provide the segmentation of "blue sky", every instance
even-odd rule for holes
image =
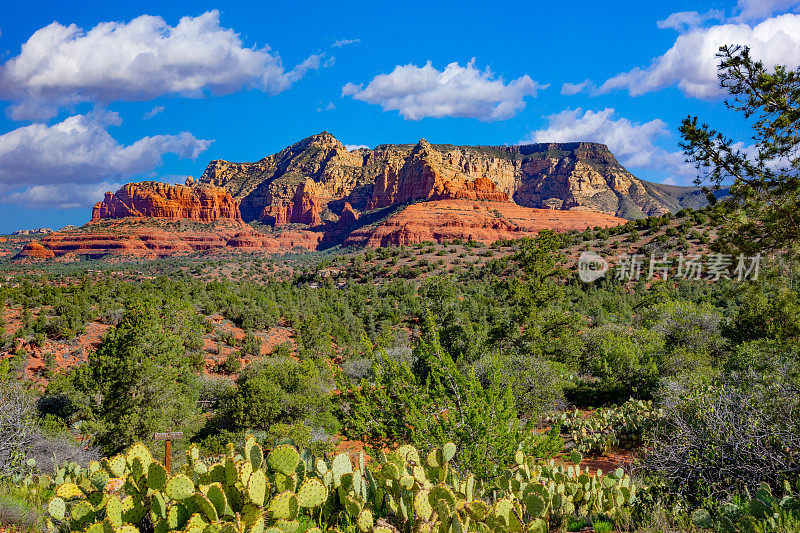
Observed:
[[[86,223],[93,203],[122,183],[147,179],[181,183],[187,175],[199,176],[209,160],[255,161],[307,136],[327,129],[348,146],[414,142],[423,137],[434,143],[502,145],[526,142],[591,140],[606,143],[633,173],[651,181],[690,184],[694,175],[679,153],[677,127],[687,114],[696,115],[748,142],[748,127],[725,109],[716,86],[713,51],[725,41],[752,45],[754,53],[769,63],[800,64],[800,17],[796,0],[740,0],[736,2],[604,2],[590,1],[476,3],[337,3],[142,2],[120,4],[88,0],[81,2],[15,2],[0,9],[0,233],[26,228]]]

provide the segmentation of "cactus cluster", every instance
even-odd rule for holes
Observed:
[[[525,456],[518,452],[515,458],[517,465],[499,478],[497,486],[505,497],[526,511],[523,516],[528,520],[528,529],[535,531],[547,531],[553,526],[560,524],[565,517],[577,515],[583,517],[594,515],[604,515],[616,519],[627,513],[635,497],[636,489],[630,478],[621,468],[605,475],[599,469],[594,476],[580,468],[581,454],[577,452],[570,453],[569,460],[575,464],[568,466],[556,465],[552,459],[544,464],[539,464],[536,458]]]
[[[628,476],[621,471],[607,475],[590,476],[577,466],[561,467],[552,462],[543,465],[519,451],[514,458],[517,464],[491,485],[482,484],[471,475],[461,475],[450,465],[457,448],[451,442],[424,455],[408,444],[388,453],[378,452],[375,463],[368,468],[364,454],[360,454],[355,469],[349,456],[341,453],[330,460],[320,459],[287,444],[277,446],[266,455],[251,435],[240,450],[229,444],[227,453],[214,463],[202,458],[197,447],[187,450],[186,463],[173,476],[139,443],[122,454],[90,464],[86,476],[60,484],[47,508],[54,527],[90,533],[134,533],[151,529],[157,533],[181,530],[188,533],[295,533],[301,526],[301,517],[316,524],[308,532],[397,533],[398,529],[427,533],[482,531],[547,531],[551,523],[567,515],[593,513],[616,517],[631,502],[635,491]],[[581,457],[576,451],[571,458],[579,464]]]
[[[693,524],[697,527],[703,529],[710,529],[723,533],[733,533],[741,531],[762,531],[787,530],[783,527],[782,521],[789,519],[795,526],[800,518],[800,496],[792,491],[792,487],[788,482],[784,482],[784,496],[779,499],[775,497],[767,484],[763,484],[759,487],[754,496],[739,504],[731,502],[726,502],[719,505],[714,514],[703,508],[696,509],[691,516]],[[800,492],[800,479],[796,487]]]
[[[54,475],[52,476],[38,472],[36,468],[36,461],[29,458],[26,462],[26,468],[24,472],[18,473],[11,477],[10,481],[16,485],[28,501],[38,501],[42,496],[53,492],[56,486],[66,483],[79,483],[88,476],[89,470],[74,462],[66,461],[54,464]]]
[[[651,401],[646,401],[630,399],[619,407],[607,408],[602,408],[595,411],[588,417],[583,417],[577,410],[563,413],[556,419],[561,422],[562,432],[565,432],[576,449],[583,453],[604,453],[610,449],[624,445],[636,445],[641,443],[645,434],[656,424],[663,414],[661,410],[654,407]]]

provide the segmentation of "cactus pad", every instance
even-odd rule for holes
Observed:
[[[70,511],[71,518],[76,525],[83,525],[90,522],[93,522],[95,518],[95,513],[92,505],[85,501],[78,501],[73,504]]]
[[[195,492],[194,483],[186,476],[182,474],[177,474],[167,482],[165,493],[170,499],[179,500],[183,500],[191,497]]]
[[[219,516],[221,516],[225,514],[228,504],[226,494],[219,483],[214,483],[207,490],[206,496],[214,506]]]
[[[387,479],[398,481],[400,477],[400,471],[398,467],[393,463],[388,463],[383,466],[383,473]]]
[[[154,491],[150,497],[151,505],[151,509],[154,514],[159,518],[166,518],[167,514],[167,508],[166,501],[163,494],[159,491]]]
[[[139,533],[139,529],[136,527],[132,525],[128,524],[125,524],[115,529],[114,533]]]
[[[713,521],[709,512],[705,509],[699,508],[694,511],[691,516],[692,523],[699,528],[705,529],[709,529],[713,527]]]
[[[267,490],[267,481],[263,470],[256,470],[250,477],[249,481],[247,483],[247,496],[252,502],[259,506],[263,506],[265,497]]]
[[[275,496],[270,502],[267,511],[273,518],[278,519],[293,520],[297,517],[299,508],[297,496],[292,492],[284,492]]]
[[[73,483],[65,483],[56,488],[56,496],[66,501],[81,498],[85,495],[78,486]]]
[[[104,470],[97,470],[91,473],[90,480],[93,489],[100,491],[104,490],[110,478],[108,473]]]
[[[416,516],[423,521],[428,521],[433,513],[433,509],[429,500],[429,490],[421,490],[416,495],[414,499],[413,506]]]
[[[400,486],[409,491],[413,488],[415,482],[415,478],[411,475],[406,474],[401,476],[399,480]]]
[[[334,484],[338,487],[341,483],[341,478],[343,475],[352,473],[352,465],[348,456],[342,453],[336,456],[333,461],[331,467],[331,471],[333,475]]]
[[[277,491],[282,492],[290,491],[294,491],[296,487],[296,476],[287,476],[278,472],[275,475],[274,479]]]
[[[365,508],[358,516],[356,523],[359,530],[363,533],[368,533],[372,531],[374,523],[373,517],[371,511]]]
[[[247,531],[247,533],[263,533],[264,529],[264,520],[263,516],[259,516],[255,521],[251,527]]]
[[[296,449],[290,445],[285,444],[278,446],[271,451],[268,457],[268,463],[272,469],[287,476],[291,476],[296,469],[300,461],[300,456]]]
[[[440,467],[444,465],[444,456],[443,451],[439,448],[435,448],[428,453],[426,460],[428,466],[434,468]]]
[[[140,442],[130,447],[126,453],[126,462],[132,467],[134,459],[139,458],[146,469],[149,464],[153,459],[152,455],[147,447]]]
[[[121,505],[123,523],[137,523],[141,521],[147,513],[147,510],[143,504],[142,500],[129,495],[123,500]]]
[[[447,442],[442,448],[443,453],[445,462],[451,461],[454,457],[456,453],[456,445],[451,442]]]
[[[169,530],[173,530],[182,529],[186,524],[189,518],[189,513],[186,507],[181,504],[177,504],[170,507],[167,513],[167,517],[166,522]]]
[[[527,496],[525,500],[526,510],[532,517],[537,518],[544,516],[546,508],[546,503],[543,498],[539,495],[535,493],[531,492]]]
[[[166,490],[167,481],[169,480],[169,476],[164,466],[156,461],[152,461],[148,466],[148,471],[146,483],[147,487],[154,490],[162,491],[162,492]]]
[[[311,508],[321,506],[327,499],[327,489],[319,479],[315,478],[308,478],[300,487],[297,493],[297,499],[300,507]]]
[[[104,467],[113,477],[118,478],[124,477],[127,469],[127,466],[125,456],[118,455],[109,459],[105,458],[100,462]]]
[[[57,520],[63,520],[65,516],[66,508],[64,500],[57,496],[50,500],[48,507],[48,512],[51,516]]]
[[[118,496],[112,495],[108,500],[105,507],[106,511],[106,520],[111,524],[114,529],[122,526],[122,503]]]
[[[476,521],[480,521],[484,520],[488,516],[489,508],[485,501],[479,500],[469,502],[466,506],[467,512],[472,519]]]
[[[216,507],[213,504],[207,497],[200,493],[196,493],[193,497],[193,502],[204,516],[209,522],[216,522],[219,518]]]
[[[285,520],[281,519],[281,520],[276,521],[275,526],[279,529],[285,533],[295,533],[299,527],[299,522],[295,520]]]
[[[105,525],[102,523],[95,523],[87,527],[84,533],[105,533],[106,531]]]
[[[190,517],[184,529],[188,532],[193,532],[197,531],[202,532],[208,524],[204,517],[199,513],[193,513]]]

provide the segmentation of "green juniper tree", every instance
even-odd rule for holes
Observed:
[[[87,364],[75,370],[70,379],[74,390],[84,403],[85,414],[96,431],[96,443],[107,453],[115,453],[138,440],[149,439],[154,432],[182,430],[190,430],[196,426],[198,418],[196,376],[186,365],[184,356],[186,349],[182,338],[168,330],[165,326],[169,319],[160,312],[160,306],[150,302],[135,302],[130,305],[118,325],[107,333],[96,352],[91,353]]]
[[[708,185],[709,201],[715,202],[714,193],[730,182],[730,195],[720,200],[716,214],[720,223],[720,243],[731,245],[745,253],[796,248],[800,232],[800,162],[797,145],[800,140],[800,68],[793,70],[782,65],[771,69],[751,57],[749,48],[737,45],[720,47],[718,73],[721,87],[730,94],[725,103],[728,108],[743,115],[753,125],[752,145],[748,146],[698,121],[697,117],[688,116],[679,128],[683,139],[682,146],[689,162],[693,162],[702,174],[695,183]]]

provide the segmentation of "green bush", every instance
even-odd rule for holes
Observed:
[[[226,412],[222,416],[230,420],[235,429],[253,429],[268,430],[275,424],[291,425],[298,421],[303,421],[314,426],[334,431],[337,425],[331,414],[331,387],[323,381],[313,361],[296,362],[291,359],[270,359],[256,364],[245,369],[236,381],[237,387],[227,402]]]

